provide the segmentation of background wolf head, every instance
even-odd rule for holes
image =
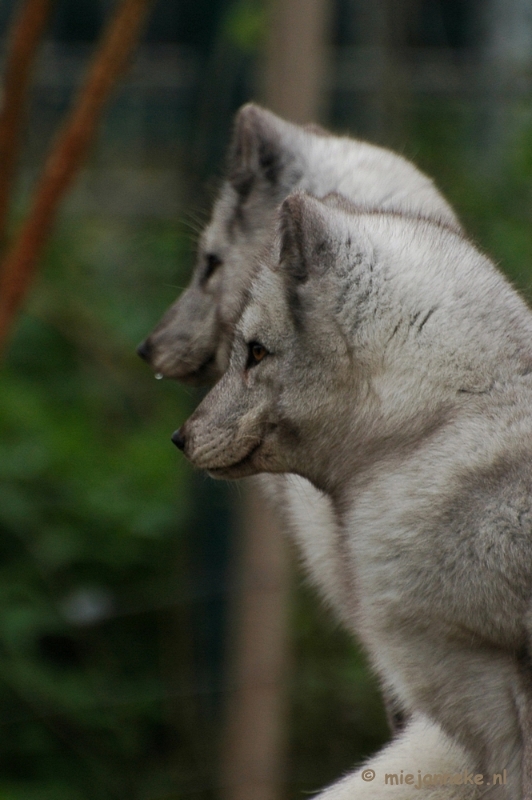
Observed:
[[[352,203],[365,208],[376,208],[431,218],[460,229],[455,214],[430,180],[406,160],[390,151],[357,140],[332,136],[314,126],[302,127],[286,122],[270,112],[249,103],[238,112],[229,154],[228,175],[215,202],[211,220],[200,237],[196,266],[189,287],[169,309],[149,337],[139,348],[139,352],[159,374],[191,383],[209,383],[220,377],[227,368],[233,330],[258,255],[269,237],[277,206],[293,189],[301,188],[320,198],[332,192],[341,193]]]

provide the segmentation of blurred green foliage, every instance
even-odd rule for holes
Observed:
[[[411,125],[407,153],[419,166],[436,179],[437,185],[451,202],[464,226],[465,232],[482,251],[487,253],[528,300],[532,300],[532,127],[528,108],[514,105],[506,120],[511,123],[504,139],[491,144],[482,136],[482,115],[476,105],[457,100],[445,100],[425,97],[413,104],[411,111]]]
[[[175,226],[155,222],[134,226],[106,225],[100,220],[81,224],[65,220],[49,251],[27,312],[23,315],[1,374],[0,399],[0,797],[8,800],[92,798],[141,798],[170,796],[180,759],[176,756],[181,721],[168,719],[180,667],[167,674],[160,668],[168,650],[175,654],[186,592],[183,544],[191,517],[189,473],[168,438],[189,412],[191,398],[176,386],[157,384],[133,350],[185,279],[189,246],[183,232]]]
[[[243,52],[252,53],[262,44],[266,36],[267,30],[266,23],[267,19],[266,10],[262,2],[249,2],[249,0],[239,0],[229,7],[224,22],[223,34],[229,43]]]

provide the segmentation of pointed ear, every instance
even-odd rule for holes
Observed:
[[[330,269],[334,262],[336,249],[333,231],[330,222],[331,212],[318,200],[303,192],[295,192],[287,197],[280,208],[280,224],[281,246],[280,257],[281,269],[293,282],[304,283],[313,275],[322,275]]]
[[[295,136],[295,127],[268,111],[254,104],[250,103],[243,106],[237,113],[233,137],[229,151],[229,161],[228,178],[235,189],[241,196],[246,197],[257,179],[261,179],[273,188],[282,183],[283,174],[295,159],[295,149],[293,143]]]

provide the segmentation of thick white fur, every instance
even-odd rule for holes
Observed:
[[[417,797],[433,800],[475,800],[481,796],[482,787],[449,784],[442,786],[428,784],[417,789],[410,785],[397,785],[385,782],[387,774],[412,774],[416,783],[420,772],[422,776],[448,773],[454,775],[470,771],[469,767],[471,759],[459,745],[443,734],[439,728],[421,716],[411,721],[401,736],[390,743],[378,754],[353,773],[347,776],[319,794],[315,800],[389,800],[413,800]],[[361,777],[370,769],[375,772],[375,778],[369,782]]]

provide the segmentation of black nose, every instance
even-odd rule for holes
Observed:
[[[185,439],[180,429],[175,431],[172,435],[171,439],[178,449],[183,451],[185,447]]]
[[[149,362],[152,352],[152,346],[150,342],[149,338],[139,344],[136,350],[137,354],[146,361]]]

